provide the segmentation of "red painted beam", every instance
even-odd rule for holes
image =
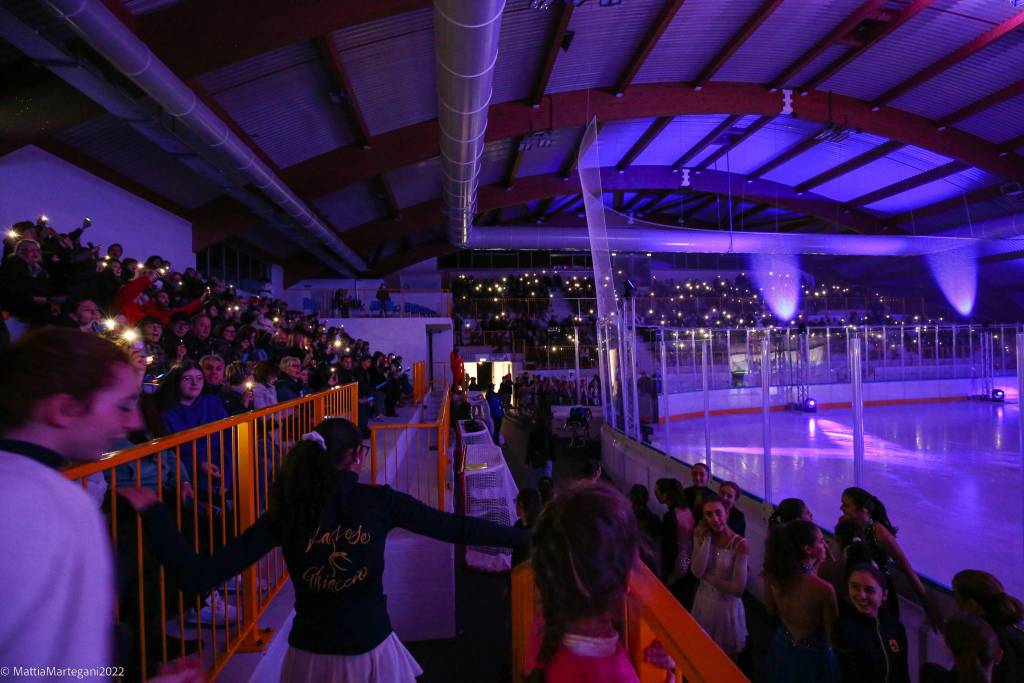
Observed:
[[[751,124],[729,144],[721,146],[718,150],[707,156],[697,167],[702,169],[710,167],[719,159],[735,149],[763,128],[775,118],[774,116],[763,116]]]
[[[741,118],[740,115],[732,115],[727,117],[671,165],[672,169],[680,169],[684,167],[723,134],[732,127],[733,124]]]
[[[989,109],[1013,98],[1024,94],[1024,78],[1011,85],[963,107],[937,121],[937,126],[941,130]]]
[[[899,15],[886,25],[874,38],[858,48],[852,48],[812,77],[799,88],[802,92],[808,92],[816,88],[847,65],[933,3],[936,0],[914,0],[913,4],[902,10]]]
[[[896,141],[889,141],[863,153],[809,179],[799,184],[794,188],[799,192],[805,192],[847,174],[868,164],[885,157],[889,154],[903,148],[906,144]]]
[[[886,4],[887,0],[868,0],[852,13],[831,32],[803,54],[770,83],[770,88],[775,89],[783,87],[795,76],[806,68],[825,52],[829,48],[845,37],[866,19],[870,17]]]
[[[615,166],[620,172],[629,166],[664,130],[672,121],[674,117],[660,117],[653,122],[644,132],[625,154]]]
[[[583,126],[594,116],[603,121],[683,115],[726,114],[778,115],[782,107],[782,94],[770,92],[761,85],[713,82],[699,93],[682,84],[635,85],[622,99],[605,92],[585,90],[551,94],[539,109],[533,109],[528,100],[491,106],[486,139],[491,142],[525,135],[534,130]],[[907,144],[918,146],[966,163],[997,176],[1024,180],[1024,158],[1015,155],[999,156],[1004,147],[955,128],[940,132],[931,120],[892,107],[873,113],[867,102],[833,94],[830,110],[828,93],[814,92],[793,100],[795,117],[816,122],[841,121],[850,127]],[[294,191],[307,196],[321,196],[353,182],[362,181],[387,171],[438,156],[438,122],[431,120],[382,134],[374,138],[374,150],[367,152],[354,145],[334,150],[285,169],[282,177]]]
[[[567,2],[563,7],[558,22],[555,27],[548,49],[534,88],[531,102],[534,107],[539,107],[544,95],[570,22],[575,6]]]
[[[431,8],[431,0],[296,0],[203,0],[203,2],[183,2],[137,18],[137,33],[165,63],[181,77],[190,78],[251,57],[291,44],[312,39],[335,31],[410,11]]]
[[[330,80],[335,87],[343,92],[347,102],[352,124],[364,149],[370,149],[371,134],[355,95],[354,89],[341,57],[329,36],[321,36],[315,40],[316,47],[321,57],[322,62]]]
[[[685,0],[667,0],[662,12],[629,62],[626,68],[614,87],[614,94],[621,97],[630,85],[647,58],[671,23],[677,13],[682,6]]]
[[[893,87],[875,100],[871,105],[879,108],[888,104],[946,71],[1024,25],[1024,12],[1020,12],[999,24],[980,36]]]
[[[510,189],[514,186],[516,177],[523,158],[523,151],[521,147],[524,138],[520,137],[517,142],[514,149],[513,156],[505,177],[505,182],[506,188]]]
[[[703,88],[725,64],[775,11],[781,5],[784,0],[766,0],[761,6],[747,21],[744,25],[725,45],[722,49],[701,72],[694,83],[694,87]]]
[[[885,232],[885,223],[868,213],[811,193],[799,197],[791,187],[761,179],[749,183],[744,176],[713,170],[706,170],[692,175],[692,198],[701,194],[716,196],[744,196],[747,201],[767,204],[792,212],[813,216],[859,232],[875,234]],[[440,227],[444,220],[440,200],[431,200],[405,209],[399,221],[380,219],[347,229],[342,235],[347,243],[362,254],[370,252],[380,244],[421,234]],[[564,182],[556,173],[521,177],[511,191],[502,183],[480,187],[478,194],[478,211],[484,212],[554,197],[561,197],[581,193],[578,176]],[[601,173],[603,188],[606,192],[679,191],[679,176],[663,166],[632,166],[620,175],[613,167],[602,168]]]
[[[856,198],[848,202],[848,205],[860,207],[891,197],[960,172],[971,167],[961,162],[953,161],[930,170],[881,188]]]

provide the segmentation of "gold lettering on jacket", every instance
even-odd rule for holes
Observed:
[[[329,546],[331,550],[327,564],[310,567],[303,572],[302,578],[311,589],[321,591],[340,592],[365,581],[369,573],[368,567],[363,566],[353,571],[351,559],[347,551],[338,549],[339,544],[343,546],[365,545],[371,542],[371,535],[360,525],[354,528],[343,528],[339,525],[335,529],[325,532],[318,527],[314,534],[309,538],[305,553],[309,553],[317,546]]]

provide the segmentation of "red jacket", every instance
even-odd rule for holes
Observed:
[[[153,283],[149,277],[144,276],[133,279],[121,287],[115,298],[115,307],[127,318],[129,325],[134,327],[145,317],[152,317],[160,321],[163,326],[168,325],[172,316],[177,313],[185,313],[191,315],[197,312],[202,308],[203,300],[199,298],[183,306],[175,308],[164,308],[154,299],[149,299],[140,306],[136,299]]]

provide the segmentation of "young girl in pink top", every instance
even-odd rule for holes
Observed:
[[[639,679],[629,660],[620,637],[628,577],[638,555],[637,524],[629,503],[619,492],[604,484],[593,484],[573,489],[561,495],[545,507],[535,526],[531,559],[541,607],[527,654],[526,670],[530,681],[549,683],[638,683]],[[656,642],[645,654],[647,661],[667,669],[666,680],[672,681],[674,664]]]

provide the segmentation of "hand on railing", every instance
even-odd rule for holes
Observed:
[[[665,649],[659,640],[655,639],[644,651],[643,655],[645,662],[659,668],[666,670],[666,683],[671,683],[675,681],[675,675],[676,665],[674,660],[671,656]]]

